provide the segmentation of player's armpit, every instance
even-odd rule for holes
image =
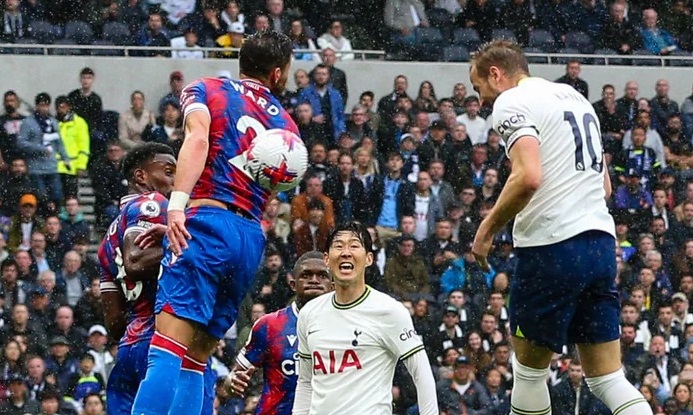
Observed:
[[[124,237],[123,254],[123,265],[126,273],[129,278],[134,281],[153,280],[158,278],[161,259],[163,258],[163,248],[158,245],[144,249],[140,249],[135,240],[142,231],[136,231],[126,232]]]
[[[124,335],[127,326],[126,313],[126,300],[121,290],[109,290],[101,293],[103,308],[104,320],[110,340],[117,341]]]
[[[402,361],[410,374],[416,387],[418,408],[420,415],[438,415],[439,410],[436,392],[436,386],[431,367],[424,349],[422,349],[404,358]]]

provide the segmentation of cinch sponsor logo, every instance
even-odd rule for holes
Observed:
[[[400,335],[399,334],[399,339],[402,341],[406,341],[411,338],[417,336],[416,330],[412,329],[405,329],[407,328],[403,329]]]
[[[502,135],[512,126],[526,121],[526,117],[521,114],[516,114],[499,123],[497,129],[498,133]]]

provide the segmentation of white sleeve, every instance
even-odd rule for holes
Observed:
[[[403,360],[419,351],[424,350],[424,346],[421,338],[415,331],[411,317],[407,309],[400,303],[395,303],[388,320],[383,326],[385,341],[387,347],[398,359]]]
[[[292,412],[292,415],[308,415],[310,410],[312,398],[312,358],[307,341],[307,314],[304,309],[299,315],[297,325],[299,364],[299,371]]]
[[[532,114],[525,100],[518,99],[513,93],[506,93],[498,97],[494,105],[492,116],[492,125],[494,129],[501,137],[508,152],[516,140],[521,137],[526,136],[534,137],[541,143],[541,138],[539,132],[536,127],[536,123]]]
[[[417,398],[418,410],[420,415],[439,415],[439,410],[437,398],[435,381],[433,375],[432,370],[425,352],[421,351],[404,359],[403,362],[412,378],[417,390]]]

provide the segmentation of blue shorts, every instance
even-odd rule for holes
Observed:
[[[588,231],[556,244],[516,249],[518,261],[515,274],[510,287],[510,304],[509,311],[511,334],[560,353],[565,344],[591,344],[608,342],[619,338],[619,316],[620,306],[616,283],[615,239],[607,233],[599,231]]]
[[[178,257],[174,257],[168,249],[168,239],[164,240],[165,255],[162,261],[162,271],[159,282],[155,311],[157,314],[162,311],[198,323],[203,326],[208,334],[216,338],[221,338],[236,320],[240,305],[251,286],[262,257],[265,245],[265,238],[259,223],[242,217],[232,212],[214,207],[203,206],[186,210],[186,227],[192,238],[188,242],[188,248]]]
[[[106,394],[106,406],[108,415],[131,415],[132,408],[140,383],[144,378],[146,374],[148,359],[149,341],[144,340],[130,345],[119,346],[115,365],[109,375]],[[215,385],[217,376],[208,362],[204,376],[204,397],[201,415],[213,415],[213,404],[215,397]]]

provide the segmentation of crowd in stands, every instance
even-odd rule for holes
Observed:
[[[367,271],[367,283],[398,298],[409,309],[436,376],[442,414],[507,415],[513,380],[507,304],[515,262],[510,226],[496,236],[488,273],[476,266],[470,248],[475,229],[492,208],[509,174],[510,164],[499,136],[490,127],[488,111],[463,83],[435,86],[435,79],[412,87],[404,75],[396,76],[390,93],[380,97],[349,84],[333,49],[326,48],[312,72],[298,70],[293,74],[297,90],[285,92],[280,98],[297,123],[309,151],[310,168],[296,192],[281,193],[269,201],[262,222],[268,241],[264,261],[236,324],[218,344],[212,368],[223,379],[246,340],[252,323],[265,314],[286,306],[293,298],[288,282],[294,259],[311,249],[326,250],[326,238],[335,223],[354,219],[367,224],[372,233],[375,262]],[[98,93],[98,76],[88,67],[80,71],[80,88],[53,98],[44,92],[26,100],[11,90],[4,93],[4,112],[0,117],[0,409],[0,414],[104,414],[102,395],[114,362],[116,344],[103,327],[98,265],[88,246],[99,241],[118,210],[118,201],[128,190],[119,166],[124,154],[141,142],[158,141],[179,149],[184,138],[178,97],[187,80],[179,70],[169,75],[170,92],[158,100],[134,90],[119,112],[105,111]],[[621,342],[626,376],[641,389],[656,414],[687,415],[693,413],[693,178],[693,95],[678,103],[671,99],[666,78],[653,85],[638,85],[637,79],[612,85],[589,85],[580,78],[580,62],[570,61],[560,79],[587,96],[589,88],[601,88],[603,98],[593,104],[599,118],[605,155],[590,167],[608,166],[615,192],[609,201],[617,232],[618,289],[622,302]],[[580,362],[571,346],[552,361],[550,380],[554,414],[610,414],[586,388]],[[261,373],[255,375],[247,399],[232,398],[219,382],[215,407],[218,415],[252,414],[261,390]],[[404,367],[398,367],[393,386],[395,414],[415,414],[416,393]],[[85,221],[79,197],[80,177],[91,177],[95,189],[95,224]],[[347,93],[357,94],[359,105],[345,109]]]
[[[397,59],[467,61],[470,54],[481,42],[500,37],[515,39],[529,52],[540,53],[650,55],[690,56],[693,46],[693,28],[692,5],[689,0],[382,0],[343,2],[320,0],[66,0],[56,1],[34,0],[5,0],[1,16],[0,41],[12,43],[123,45],[178,48],[171,50],[131,51],[132,56],[165,56],[182,59],[199,59],[210,56],[232,59],[237,54],[231,51],[206,55],[199,47],[238,48],[245,37],[259,30],[277,30],[289,35],[294,43],[296,59],[319,61],[318,50],[333,49],[341,60],[354,59],[353,49],[385,49],[391,52],[388,57]],[[90,53],[99,55],[120,54],[118,50],[94,50]],[[15,53],[43,53],[40,49],[16,48]],[[54,53],[82,53],[67,48]]]

